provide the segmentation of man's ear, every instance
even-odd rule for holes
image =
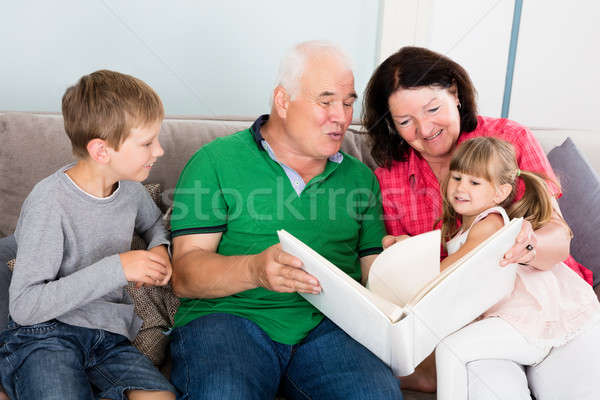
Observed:
[[[278,85],[274,90],[273,95],[273,104],[274,108],[278,115],[281,119],[285,119],[286,117],[290,101],[290,97],[286,90],[282,86]]]
[[[496,195],[494,199],[495,203],[497,204],[501,204],[510,194],[512,190],[512,185],[505,183],[507,184],[503,184],[496,187]]]
[[[106,141],[102,139],[96,138],[89,141],[86,148],[91,159],[97,162],[104,164],[108,163],[110,160],[110,156],[109,147]]]

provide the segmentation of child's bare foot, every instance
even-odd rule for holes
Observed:
[[[0,385],[0,400],[10,400],[4,391]]]
[[[423,362],[416,367],[414,372],[410,375],[400,378],[400,384],[402,389],[404,389],[422,392],[432,393],[436,392],[437,386],[437,381],[434,352],[423,361]]]

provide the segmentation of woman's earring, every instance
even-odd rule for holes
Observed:
[[[461,109],[461,105],[460,101],[458,101],[457,106],[458,109],[460,110]]]

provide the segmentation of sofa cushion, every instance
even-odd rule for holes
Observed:
[[[74,160],[71,151],[70,143],[64,131],[63,122],[61,117],[47,115],[39,116],[22,113],[0,114],[0,180],[0,236],[4,237],[13,233],[16,225],[22,203],[37,182],[50,175],[61,167]]]
[[[558,201],[564,217],[573,232],[573,238],[571,242],[571,253],[576,260],[593,272],[594,286],[600,284],[600,253],[597,248],[598,242],[598,227],[600,227],[600,178],[569,137],[561,144],[549,152],[548,158],[562,186],[563,195]]]

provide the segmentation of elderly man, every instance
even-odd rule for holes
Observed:
[[[185,398],[270,399],[279,392],[290,398],[396,399],[402,397],[398,381],[387,366],[341,330],[301,297],[298,292],[319,293],[320,287],[316,278],[303,271],[299,260],[280,250],[276,229],[285,229],[301,239],[357,280],[365,276],[380,247],[385,232],[378,203],[379,187],[371,171],[357,160],[339,151],[346,131],[352,119],[353,104],[356,98],[353,75],[346,58],[332,45],[319,42],[306,42],[297,46],[282,60],[278,85],[274,90],[271,114],[259,117],[250,128],[204,146],[191,158],[180,176],[175,195],[172,223],[173,245],[173,287],[181,300],[172,334],[171,349],[173,360],[172,380]]]

